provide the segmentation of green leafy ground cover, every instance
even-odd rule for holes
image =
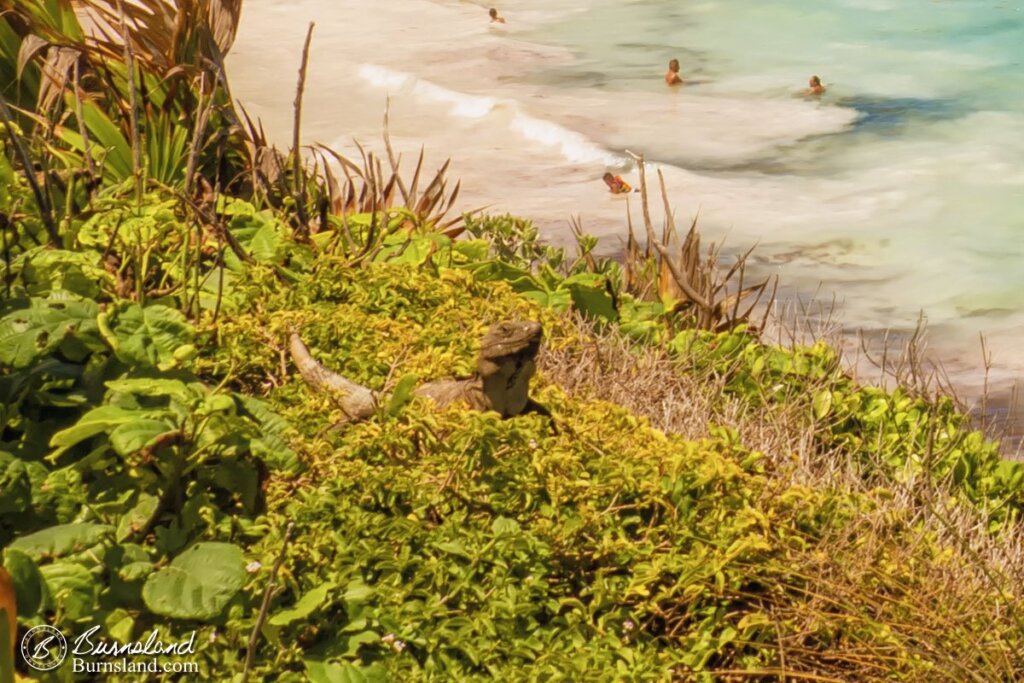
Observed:
[[[542,246],[528,221],[503,217],[465,218],[466,239],[455,239],[433,212],[442,189],[404,208],[385,200],[399,184],[363,179],[364,199],[341,202],[326,181],[287,175],[257,183],[254,131],[245,137],[229,107],[206,116],[222,125],[203,128],[200,101],[225,103],[224,93],[173,65],[195,63],[196,40],[138,55],[140,93],[130,93],[128,73],[113,51],[96,48],[82,68],[93,92],[83,109],[67,91],[42,111],[40,65],[30,57],[17,69],[21,41],[30,33],[74,42],[76,22],[62,3],[29,3],[15,23],[0,18],[2,96],[18,107],[4,125],[0,190],[4,266],[0,310],[0,543],[4,568],[13,578],[20,629],[46,623],[76,635],[98,626],[103,636],[127,642],[157,628],[170,639],[197,631],[197,661],[205,678],[295,681],[540,680],[1013,680],[1024,667],[1018,552],[1013,542],[1024,497],[1024,469],[1000,455],[950,402],[856,385],[827,344],[787,349],[767,344],[742,325],[726,331],[700,330],[677,300],[632,295],[621,266],[592,259],[587,237],[576,257]],[[336,430],[341,411],[298,380],[284,352],[288,332],[298,328],[318,359],[353,379],[383,391],[472,370],[477,340],[490,322],[511,317],[543,321],[549,357],[618,340],[638,395],[650,389],[629,359],[656,350],[678,375],[706,379],[717,387],[697,435],[682,436],[595,393],[567,389],[554,365],[543,365],[532,393],[552,413],[507,419],[454,406],[443,411],[400,390],[372,420]],[[750,437],[735,424],[751,415],[767,429],[797,430],[801,452],[835,468],[836,476],[798,474],[792,451]],[[142,96],[140,141],[131,135],[133,100]],[[68,667],[42,678],[73,680]]]
[[[708,425],[706,438],[695,442],[663,433],[621,408],[598,400],[574,398],[541,376],[536,395],[554,414],[508,420],[455,408],[439,412],[424,401],[390,407],[374,420],[332,432],[340,413],[326,397],[313,395],[280,364],[286,331],[300,327],[319,359],[353,378],[384,390],[409,373],[427,379],[471,370],[475,342],[489,320],[526,316],[544,321],[552,349],[578,343],[571,320],[513,291],[516,284],[482,278],[471,242],[422,263],[383,263],[353,269],[327,256],[283,280],[271,266],[251,266],[230,290],[232,314],[196,328],[171,306],[111,301],[102,307],[66,288],[9,298],[0,324],[5,366],[5,560],[27,598],[19,601],[26,624],[52,622],[76,632],[97,624],[117,638],[157,625],[180,634],[199,627],[201,662],[211,677],[237,672],[270,569],[280,555],[288,522],[294,523],[254,675],[330,681],[500,678],[644,680],[697,677],[699,671],[770,672],[780,669],[780,640],[803,643],[788,656],[794,671],[862,672],[860,657],[890,677],[953,679],[957,668],[1016,662],[1017,624],[981,621],[1005,599],[998,584],[971,596],[977,611],[959,615],[957,595],[917,596],[928,575],[952,571],[964,558],[959,548],[924,531],[912,508],[893,507],[885,481],[919,464],[919,433],[944,415],[943,434],[957,443],[939,463],[988,475],[956,477],[949,491],[989,511],[993,526],[1013,521],[1020,491],[999,476],[1008,466],[950,408],[851,385],[825,346],[788,351],[763,345],[744,333],[680,333],[669,343],[681,361],[729,374],[729,391],[764,399],[766,386],[782,396],[781,381],[815,391],[810,411],[834,415],[816,438],[841,442],[852,456],[872,453],[878,487],[859,492],[779,485],[768,457],[744,445],[726,425]],[[859,532],[870,533],[875,565],[853,585],[862,593],[824,608],[817,572],[856,550]],[[971,642],[985,629],[990,633],[973,658],[945,658],[931,649]],[[916,632],[912,620],[924,613],[948,620],[938,634]],[[858,604],[865,596],[886,597],[877,604]]]

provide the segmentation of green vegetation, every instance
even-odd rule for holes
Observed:
[[[457,195],[439,171],[428,181],[368,155],[360,166],[339,158],[344,177],[271,150],[257,127],[231,109],[219,55],[230,43],[231,13],[203,4],[149,0],[150,13],[97,0],[83,3],[111,28],[111,38],[87,38],[69,3],[22,2],[0,18],[0,89],[5,105],[0,177],[3,272],[0,329],[0,547],[13,584],[20,629],[50,623],[72,637],[98,626],[103,637],[129,642],[157,627],[168,640],[197,631],[195,660],[206,678],[296,681],[535,680],[1013,680],[1024,667],[1022,558],[1014,540],[1024,502],[1024,466],[1004,460],[948,399],[858,386],[826,344],[780,348],[758,338],[753,303],[768,285],[742,286],[742,259],[724,275],[701,251],[695,228],[680,240],[669,225],[658,240],[646,219],[647,254],[631,235],[623,264],[594,258],[594,241],[580,233],[575,256],[542,245],[529,222],[510,217],[447,217]],[[441,411],[423,399],[393,400],[371,420],[336,430],[340,409],[302,384],[288,366],[285,337],[296,327],[323,363],[377,390],[472,371],[475,341],[493,320],[542,320],[547,340],[533,394],[552,413],[506,419],[453,407]],[[69,666],[44,675],[19,665],[18,675],[73,681]],[[67,76],[60,86],[42,76],[45,67]]]

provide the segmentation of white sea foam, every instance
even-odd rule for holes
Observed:
[[[479,119],[493,114],[502,119],[501,123],[527,140],[556,150],[567,161],[574,163],[589,163],[613,166],[623,163],[623,158],[606,150],[583,135],[552,122],[532,116],[524,111],[522,106],[511,100],[502,101],[492,97],[479,96],[455,91],[411,74],[372,64],[364,64],[359,69],[360,76],[374,86],[385,88],[393,93],[404,92],[428,102],[450,105],[449,115],[470,119]]]
[[[390,91],[407,91],[427,101],[451,105],[450,113],[455,116],[474,119],[484,117],[493,111],[498,102],[495,98],[478,96],[458,92],[417,77],[411,73],[403,72],[372,64],[364,64],[359,67],[359,75],[372,85],[384,88]]]
[[[614,154],[604,149],[583,135],[565,128],[557,124],[520,113],[515,114],[510,124],[510,128],[530,140],[557,149],[566,160],[575,163],[592,163],[607,166],[616,166],[624,161],[623,157]]]
[[[410,85],[415,80],[412,74],[397,71],[373,64],[364,64],[359,67],[359,75],[371,84],[391,90],[400,90]]]
[[[962,350],[984,328],[993,347],[1007,349],[1000,361],[1024,369],[1016,341],[1024,328],[1024,270],[1020,270],[1024,171],[1020,166],[1024,121],[1015,105],[1019,73],[993,66],[1005,61],[1013,30],[993,33],[965,7],[936,7],[926,0],[837,0],[810,12],[795,0],[771,0],[746,6],[703,0],[699,8],[665,0],[613,3],[595,0],[510,0],[500,7],[510,22],[499,31],[490,30],[484,4],[446,0],[298,0],[282,15],[283,0],[253,0],[247,7],[231,71],[239,98],[276,103],[281,141],[291,133],[291,98],[280,98],[280,82],[292,82],[307,19],[317,19],[303,131],[311,139],[334,140],[342,152],[353,136],[371,145],[378,139],[386,92],[391,99],[391,137],[397,152],[416,155],[422,142],[429,152],[453,159],[452,174],[462,179],[461,206],[531,216],[549,239],[566,238],[565,218],[584,211],[587,229],[614,247],[628,198],[609,196],[599,178],[604,169],[624,161],[616,150],[630,149],[662,163],[672,204],[681,219],[699,212],[706,238],[741,247],[758,242],[758,262],[779,270],[784,283],[798,291],[841,291],[843,323],[872,328],[912,326],[921,308],[943,329],[942,341]],[[668,91],[660,81],[663,60],[678,55],[693,86]],[[830,90],[819,103],[794,96],[811,72],[821,74]],[[957,36],[953,30],[976,22],[976,32]],[[246,70],[258,87],[244,92]],[[951,341],[953,331],[964,331],[965,344]],[[544,24],[539,41],[531,42],[531,31]],[[919,24],[931,30],[910,34]]]

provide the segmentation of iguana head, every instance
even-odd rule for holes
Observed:
[[[538,352],[543,334],[541,323],[534,321],[502,321],[492,325],[482,339],[478,360],[478,373],[485,378],[497,372],[499,368],[509,362],[521,362],[525,360],[532,360]]]

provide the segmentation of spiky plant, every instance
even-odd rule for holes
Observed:
[[[756,328],[751,318],[772,283],[767,301],[772,302],[777,281],[765,279],[752,285],[745,284],[747,261],[752,249],[738,256],[732,266],[723,272],[719,265],[720,247],[712,243],[702,257],[698,220],[694,218],[685,236],[680,241],[662,172],[658,171],[659,187],[663,203],[665,220],[660,240],[656,235],[651,215],[644,157],[635,156],[639,168],[642,218],[646,236],[646,246],[642,249],[634,232],[632,216],[627,209],[628,234],[624,258],[623,287],[626,292],[641,299],[657,296],[663,302],[670,319],[685,327],[714,331],[730,330],[740,325]],[[752,296],[754,301],[745,304]]]

